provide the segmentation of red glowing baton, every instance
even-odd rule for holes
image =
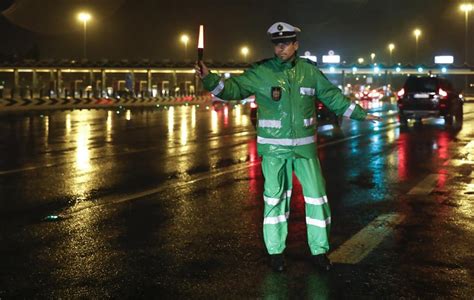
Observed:
[[[198,64],[200,67],[200,72],[202,75],[202,70],[201,63],[203,59],[204,45],[204,26],[202,25],[200,25],[199,29],[198,48]]]

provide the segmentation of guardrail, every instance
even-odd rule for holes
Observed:
[[[55,98],[35,98],[31,99],[27,98],[18,99],[0,99],[0,113],[5,113],[18,111],[55,110],[85,109],[110,108],[125,107],[123,108],[134,107],[150,107],[164,105],[194,105],[207,103],[211,104],[211,96],[184,96],[182,97],[177,97],[131,98],[133,97],[125,98],[67,98],[63,99]]]

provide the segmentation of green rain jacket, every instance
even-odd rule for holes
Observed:
[[[254,64],[241,75],[232,77],[224,81],[219,75],[212,73],[203,78],[203,87],[214,95],[225,100],[239,100],[254,95],[258,107],[257,142],[259,155],[269,155],[281,158],[303,157],[316,158],[316,139],[317,125],[315,100],[318,99],[337,115],[341,115],[358,120],[364,120],[367,114],[360,106],[353,103],[341,93],[339,89],[330,82],[315,65],[312,61],[297,57],[289,63],[275,57]]]

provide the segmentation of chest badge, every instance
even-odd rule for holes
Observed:
[[[271,96],[274,101],[279,101],[281,98],[282,90],[281,92],[281,87],[271,87]]]

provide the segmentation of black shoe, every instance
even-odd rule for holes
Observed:
[[[329,271],[332,267],[332,265],[329,259],[326,254],[318,254],[320,255],[315,255],[312,257],[312,261],[315,266],[319,269],[323,271]]]
[[[276,254],[274,255],[270,255],[271,259],[270,264],[272,268],[275,272],[281,272],[285,270],[285,262],[284,255],[282,254]]]

